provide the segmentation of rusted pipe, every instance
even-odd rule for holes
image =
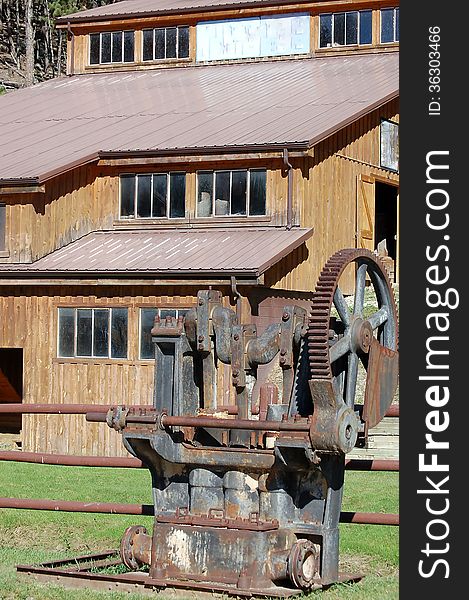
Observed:
[[[384,513],[350,512],[341,512],[340,517],[340,522],[345,523],[380,525],[386,525],[399,526],[399,514]]]
[[[76,404],[32,404],[13,403],[9,404],[0,404],[0,413],[21,414],[68,414],[72,415],[85,414],[95,412],[101,412],[106,411],[113,407],[106,405]],[[151,406],[147,405],[145,406],[137,406],[134,408],[151,408]]]
[[[153,505],[145,505],[114,503],[94,502],[84,502],[57,500],[35,499],[0,498],[0,508],[8,508],[34,510],[41,510],[67,512],[99,513],[112,514],[145,515],[154,516],[154,509]]]
[[[81,512],[85,513],[141,515],[154,516],[154,509],[153,505],[128,504],[91,502],[82,502],[58,500],[34,499],[0,498],[0,508],[8,508],[32,510],[40,510],[64,512]],[[391,525],[395,526],[399,525],[399,515],[386,513],[341,512],[340,518],[340,522],[346,523],[380,525]]]
[[[143,462],[135,458],[127,457],[110,457],[88,456],[78,456],[54,454],[48,454],[18,451],[0,451],[0,460],[7,461],[54,465],[69,466],[103,467],[122,468],[143,468]]]
[[[399,472],[399,460],[381,460],[359,459],[346,459],[345,463],[345,467],[347,470],[370,471],[376,471]]]
[[[287,230],[290,230],[292,227],[293,215],[292,217],[293,195],[293,168],[289,160],[289,156],[287,147],[283,151],[283,160],[286,170],[287,168],[288,179],[287,202]]]

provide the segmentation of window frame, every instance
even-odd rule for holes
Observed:
[[[383,123],[387,123],[395,126],[397,130],[397,144],[399,149],[399,123],[391,119],[385,118],[381,118],[380,125],[379,153],[379,160],[380,168],[388,170],[394,173],[399,173],[399,153],[397,149],[397,169],[383,163],[383,151],[382,153],[383,145]]]
[[[396,19],[396,15],[399,15],[399,6],[395,7],[389,7],[381,8],[379,12],[379,44],[399,44],[399,38],[396,39],[396,35],[398,19]],[[393,39],[389,41],[382,41],[382,37],[383,31],[382,29],[383,25],[382,17],[384,11],[390,11],[393,10]]]
[[[176,318],[178,318],[180,311],[185,311],[185,314],[194,307],[187,306],[167,307],[169,306],[158,307],[145,305],[139,307],[138,323],[138,360],[143,361],[150,361],[154,360],[154,356],[148,357],[142,357],[142,339],[143,335],[142,324],[142,317],[143,311],[148,310],[156,311],[158,314],[162,311],[176,311]]]
[[[73,306],[61,305],[57,307],[57,324],[56,347],[56,358],[59,360],[82,360],[87,361],[91,360],[96,361],[125,361],[129,360],[129,306],[92,306]],[[125,310],[127,323],[126,350],[125,356],[121,357],[116,357],[112,356],[112,314],[114,310]],[[106,356],[98,356],[94,354],[94,344],[95,346],[94,333],[95,311],[107,310],[108,314],[108,332],[107,349],[108,351]],[[73,356],[63,356],[60,352],[60,311],[64,309],[68,309],[73,311]],[[77,352],[78,334],[78,310],[91,311],[91,355],[79,355]]]
[[[263,218],[267,216],[267,168],[235,168],[233,169],[219,169],[213,170],[207,169],[196,170],[196,219],[229,218]],[[252,171],[261,171],[265,173],[265,210],[264,214],[251,214],[250,212],[251,174]],[[230,188],[229,211],[227,214],[215,214],[215,207],[216,173],[230,172]],[[246,214],[241,214],[231,213],[233,178],[233,172],[247,172],[246,183]],[[212,174],[212,207],[211,214],[207,216],[199,216],[199,173]]]
[[[158,62],[191,60],[191,46],[190,25],[175,25],[173,26],[146,28],[142,29],[141,42],[141,55],[143,64],[147,64],[153,62]],[[165,40],[164,42],[165,58],[155,58],[155,34],[156,30],[164,30],[164,36]],[[167,57],[167,29],[176,29],[176,57]],[[179,56],[179,29],[187,29],[188,41],[188,55],[184,57]],[[144,57],[144,35],[146,31],[152,31],[152,58],[146,59]]]
[[[162,219],[167,220],[185,219],[187,215],[187,205],[186,201],[187,189],[187,171],[180,171],[129,173],[119,173],[119,201],[118,220],[125,222],[135,220],[139,220],[150,221]],[[171,175],[175,174],[184,175],[184,216],[171,217]],[[138,215],[138,176],[151,176],[150,207],[150,216],[145,217]],[[166,175],[166,214],[163,216],[153,216],[154,194],[154,176]],[[122,215],[122,177],[134,177],[134,208],[133,215]]]
[[[337,48],[366,47],[373,47],[373,9],[363,9],[361,10],[341,11],[333,12],[319,13],[318,18],[318,25],[317,48],[320,50],[329,50]],[[371,25],[371,32],[370,41],[365,43],[360,43],[360,26],[361,21],[360,14],[362,13],[370,13]],[[332,17],[331,36],[332,41],[330,46],[321,46],[321,17],[325,17],[327,16]],[[354,43],[346,43],[347,37],[347,15],[353,13],[357,13],[357,41]],[[337,15],[344,15],[344,39],[345,43],[334,45],[334,20]]]
[[[124,30],[110,31],[104,31],[88,34],[88,67],[94,67],[102,65],[121,65],[132,64],[136,62],[135,57],[135,52],[136,48],[135,41],[135,29],[122,29]],[[121,55],[122,61],[112,61],[113,47],[113,34],[120,33],[121,35],[121,40],[122,48]],[[104,62],[101,60],[102,54],[102,38],[103,34],[110,34],[111,38],[110,51],[111,60]],[[125,61],[125,33],[133,33],[133,59],[130,61]],[[99,61],[95,63],[91,63],[91,39],[93,35],[99,35]]]

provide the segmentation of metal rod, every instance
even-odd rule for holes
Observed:
[[[345,464],[346,470],[369,471],[376,471],[399,472],[399,460],[389,460],[353,459],[346,459]]]
[[[0,498],[0,508],[8,508],[32,510],[42,510],[64,512],[73,512],[114,514],[141,515],[154,516],[154,505],[123,504],[115,503],[85,502],[66,501],[60,500],[32,499]],[[380,525],[391,525],[395,526],[399,525],[399,514],[379,513],[341,512],[340,521],[346,523]]]
[[[0,460],[30,463],[69,466],[103,467],[124,468],[143,468],[143,462],[135,458],[124,457],[79,456],[28,452],[18,451],[0,451]]]
[[[41,510],[67,512],[100,513],[112,514],[145,515],[154,516],[154,509],[153,505],[146,505],[94,502],[82,502],[58,500],[35,499],[0,498],[0,508],[8,508],[34,510]]]
[[[106,412],[113,406],[103,405],[81,404],[35,404],[10,403],[6,404],[0,404],[0,413],[21,414],[78,414],[85,414],[93,412]],[[136,406],[133,408],[153,408],[149,405],[145,405],[143,406]]]
[[[341,512],[340,517],[340,522],[345,523],[380,525],[386,525],[399,526],[399,514],[383,513],[350,512]]]

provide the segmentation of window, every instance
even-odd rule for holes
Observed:
[[[146,308],[142,308],[140,311],[140,359],[154,359],[154,351],[152,341],[151,330],[153,327],[155,317],[158,316],[162,319],[169,317],[184,317],[189,309],[168,309]]]
[[[380,131],[380,166],[387,169],[398,172],[399,168],[399,130],[398,123],[388,120],[383,119],[381,122]]]
[[[386,9],[381,9],[381,28],[380,43],[390,43],[399,41],[399,8],[390,8]]]
[[[197,199],[197,217],[204,217],[229,215],[238,216],[257,216],[266,214],[266,170],[250,169],[252,170],[210,171],[198,171],[197,184],[198,188]]]
[[[7,250],[6,243],[6,208],[5,204],[0,204],[0,252],[3,252]]]
[[[117,31],[115,32],[103,32],[89,35],[89,64],[125,63],[134,62],[134,31]]]
[[[261,57],[306,54],[310,52],[310,27],[311,19],[310,15],[301,13],[271,16],[204,22],[197,23],[196,30],[196,60],[200,62],[218,60],[226,60]]]
[[[172,27],[143,30],[143,61],[167,59],[189,58],[189,27],[185,26],[179,27]]]
[[[324,14],[320,14],[320,26],[319,47],[324,48],[349,45],[364,45],[372,43],[372,10],[365,10],[363,11],[352,11],[340,13]]]
[[[186,173],[182,172],[172,172],[174,173],[137,174],[120,175],[120,218],[184,218],[185,212]]]
[[[128,335],[127,331],[128,317],[127,308],[58,308],[58,357],[110,358],[127,358],[127,343]]]

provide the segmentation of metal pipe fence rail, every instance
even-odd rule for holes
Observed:
[[[30,499],[0,498],[0,508],[109,514],[134,515],[154,515],[153,505],[124,504],[99,502],[82,502],[42,499]],[[122,468],[144,468],[145,466],[139,459],[127,457],[78,456],[16,451],[0,451],[0,461],[9,461],[68,466],[107,467]],[[20,404],[11,403],[0,405],[0,414],[82,415],[107,412],[111,407],[107,405],[63,404]],[[346,523],[399,526],[399,515],[387,513],[349,512],[341,512],[340,522]],[[399,460],[390,460],[347,459],[345,467],[348,470],[398,472],[399,468]],[[399,417],[399,405],[392,405],[385,416]],[[151,405],[135,406],[135,408],[151,408]]]

